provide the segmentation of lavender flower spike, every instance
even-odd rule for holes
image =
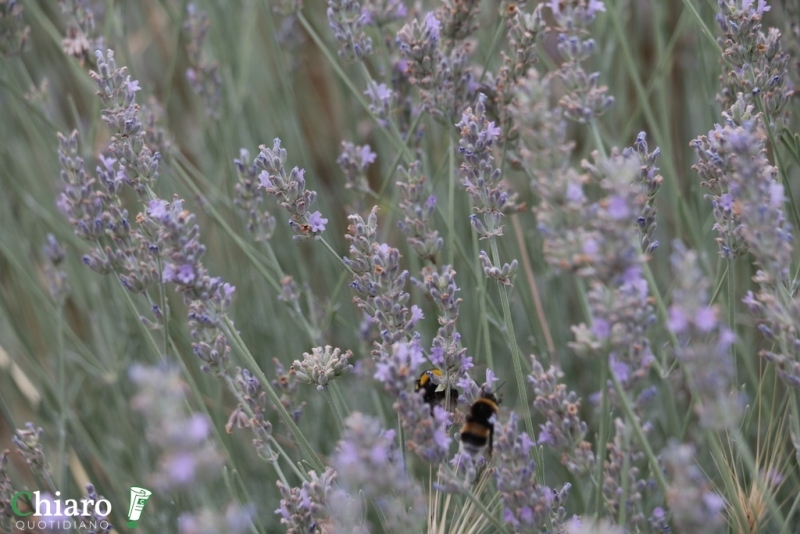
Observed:
[[[311,354],[304,353],[303,361],[295,360],[290,370],[297,376],[299,381],[316,385],[318,391],[322,391],[329,382],[335,378],[351,371],[353,366],[347,362],[353,355],[352,351],[348,350],[342,355],[341,349],[329,346],[321,347],[314,347]]]
[[[495,447],[498,457],[495,477],[497,488],[504,511],[503,515],[504,521],[516,531],[534,532],[538,529],[545,529],[549,519],[556,525],[567,516],[563,505],[571,486],[568,482],[558,492],[536,482],[536,466],[529,453],[535,444],[526,433],[518,431],[516,414],[512,413],[507,423],[498,427]]]
[[[373,501],[385,519],[387,530],[394,532],[418,532],[425,522],[426,512],[424,497],[421,488],[407,475],[401,453],[397,447],[394,430],[383,430],[377,420],[357,412],[349,416],[345,421],[346,431],[332,459],[332,463],[338,474],[342,487],[354,495],[360,493],[368,500]]]
[[[271,149],[261,144],[259,154],[255,159],[256,166],[263,170],[258,175],[262,188],[269,194],[276,197],[280,204],[290,215],[289,225],[297,232],[293,239],[300,240],[315,237],[321,234],[324,229],[328,219],[323,218],[320,212],[311,212],[310,210],[316,199],[316,192],[307,190],[304,176],[305,170],[295,167],[287,174],[284,166],[287,158],[286,150],[282,148],[280,139],[276,138]]]

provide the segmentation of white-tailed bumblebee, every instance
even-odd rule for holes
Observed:
[[[430,373],[438,377],[443,378],[443,374],[441,370],[437,369],[431,369],[423,372],[418,379],[415,385],[415,391],[423,391],[423,400],[430,405],[432,413],[434,405],[444,405],[447,397],[446,384],[436,384],[431,378]],[[450,386],[449,398],[450,410],[454,410],[458,400],[458,391],[454,388]]]
[[[492,392],[482,392],[480,397],[470,406],[470,412],[466,417],[466,421],[462,427],[460,435],[462,450],[472,455],[476,454],[488,445],[487,451],[489,457],[492,453],[494,428],[493,418],[497,415],[499,401]]]

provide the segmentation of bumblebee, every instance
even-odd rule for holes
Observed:
[[[462,427],[460,434],[462,452],[463,451],[473,455],[479,452],[488,445],[487,451],[489,457],[492,453],[493,445],[494,423],[492,419],[497,415],[499,401],[492,392],[482,392],[480,397],[470,406],[470,412],[466,417],[466,421]]]
[[[437,405],[443,405],[446,401],[447,395],[446,386],[443,384],[436,384],[431,378],[430,373],[438,377],[443,378],[443,374],[441,370],[437,369],[431,369],[422,373],[415,384],[415,392],[423,391],[423,399],[431,408],[431,412],[433,412],[433,407]],[[458,392],[455,388],[450,387],[449,397],[450,409],[453,410],[457,404],[458,398]]]

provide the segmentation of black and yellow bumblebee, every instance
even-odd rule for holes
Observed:
[[[492,392],[483,391],[481,395],[472,405],[460,433],[461,446],[462,450],[472,455],[479,453],[486,446],[489,457],[492,453],[493,443],[494,425],[493,418],[497,416],[499,400]]]
[[[438,377],[443,378],[443,374],[441,370],[437,369],[431,369],[423,372],[418,379],[415,385],[415,392],[423,391],[423,399],[431,408],[431,413],[435,405],[444,405],[447,398],[446,384],[436,384],[431,378],[430,373]],[[454,410],[457,404],[459,392],[454,388],[450,387],[449,397],[450,411]]]

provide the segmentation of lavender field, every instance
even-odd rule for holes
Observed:
[[[795,85],[800,83],[800,4],[795,0],[194,0],[0,0],[0,532],[7,533],[511,533],[800,533],[800,252],[795,242],[800,221],[800,136]]]

